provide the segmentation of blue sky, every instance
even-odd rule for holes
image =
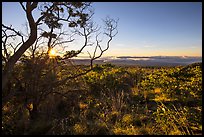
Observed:
[[[202,56],[202,2],[94,2],[93,5],[95,12],[93,18],[95,22],[101,24],[101,19],[105,18],[107,15],[113,18],[119,18],[118,31],[118,35],[114,39],[111,44],[110,48],[105,54],[105,56],[129,56],[158,56],[162,55],[169,56]],[[22,28],[26,20],[25,15],[23,11],[18,3],[3,3],[2,8],[2,22],[8,25],[13,24],[13,26],[18,26],[18,28]]]

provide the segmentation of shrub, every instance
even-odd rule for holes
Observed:
[[[177,109],[173,104],[172,107],[174,108],[169,108],[165,106],[161,101],[159,106],[158,104],[157,111],[153,113],[155,116],[155,120],[156,124],[154,128],[158,134],[173,135],[177,134],[184,135],[189,135],[193,133],[189,130],[190,124],[189,126],[188,115],[188,111],[186,107]]]

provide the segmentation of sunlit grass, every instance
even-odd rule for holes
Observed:
[[[154,92],[155,90],[155,94],[161,93],[161,89],[159,88],[155,88]]]
[[[160,102],[157,108],[157,110],[158,111],[154,112],[156,124],[154,128],[155,128],[156,132],[160,133],[158,134],[173,135],[191,135],[192,133],[192,131],[188,128],[190,127],[190,123],[188,119],[188,111],[187,107],[178,107],[180,108],[173,106],[175,105],[171,105],[172,107],[173,108],[168,107],[161,102]]]
[[[45,99],[46,104],[41,103],[40,109],[45,118],[40,118],[40,120],[45,121],[45,124],[41,123],[33,124],[30,125],[31,129],[29,133],[46,133],[64,135],[80,135],[97,135],[101,134],[112,135],[178,135],[201,134],[202,130],[201,115],[202,117],[202,107],[200,102],[202,95],[202,79],[200,69],[191,68],[193,69],[184,73],[174,67],[168,69],[164,68],[155,69],[143,68],[143,71],[138,72],[133,68],[129,68],[127,74],[127,69],[116,67],[99,66],[97,70],[88,73],[81,78],[75,79],[75,81],[70,81],[60,87],[53,89],[59,92],[63,91],[66,92],[73,88],[85,89],[88,91],[84,92],[82,91],[73,96],[74,93],[67,94],[68,99],[64,98],[64,103],[56,101],[63,98],[60,96],[50,95],[50,98]],[[27,121],[19,116],[13,114],[13,117],[7,116],[10,109],[17,110],[13,102],[11,105],[4,106],[2,109],[3,114],[3,128],[8,130],[10,125],[14,125],[12,121],[18,122],[18,118],[22,119],[22,123]],[[69,75],[71,69],[68,71],[64,69],[63,75]],[[28,104],[27,108],[33,109],[32,104]],[[47,125],[46,124],[46,119],[52,123]],[[16,133],[17,128],[10,133]],[[57,58],[52,58],[51,61],[57,60]],[[17,112],[11,112],[17,114]]]

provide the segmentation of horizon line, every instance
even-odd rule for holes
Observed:
[[[150,55],[152,56],[142,55],[143,56],[139,55],[138,56],[136,55],[134,56],[130,55],[123,55],[119,56],[113,55],[107,55],[105,56],[100,56],[103,57],[202,57],[202,55],[200,56],[184,55]],[[88,57],[91,58],[89,56],[76,56],[79,57]]]

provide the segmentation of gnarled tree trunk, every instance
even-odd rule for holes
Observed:
[[[15,64],[25,51],[36,41],[37,37],[37,25],[34,20],[32,13],[33,9],[35,9],[37,6],[37,4],[32,4],[29,2],[27,2],[26,7],[27,8],[26,11],[26,15],[29,23],[30,31],[30,36],[26,42],[21,45],[21,46],[17,51],[8,61],[5,65],[2,76],[2,91],[3,91],[8,82],[9,77],[13,68]]]

